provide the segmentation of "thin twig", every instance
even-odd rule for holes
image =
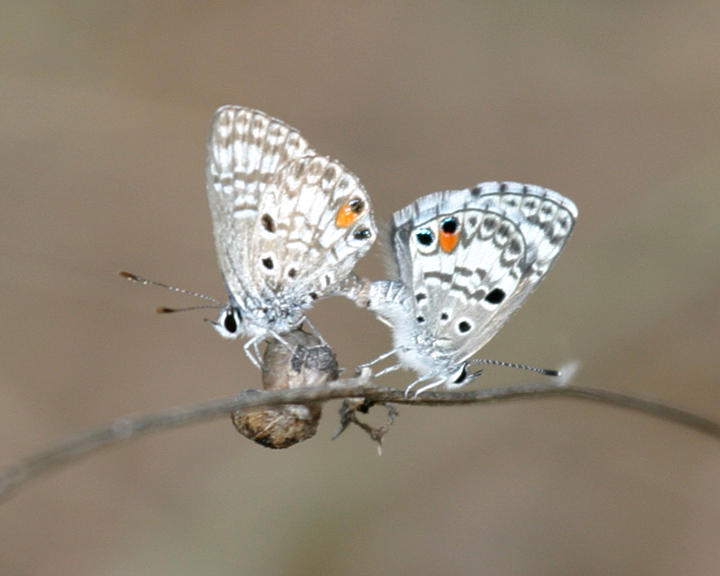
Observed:
[[[326,387],[277,390],[247,390],[233,397],[213,400],[186,406],[175,407],[148,414],[130,415],[68,437],[54,445],[0,469],[0,498],[8,496],[10,492],[29,480],[102,448],[145,435],[227,416],[234,411],[291,404],[305,404],[336,399],[361,397],[372,403],[392,403],[419,406],[445,406],[560,396],[595,401],[639,412],[693,429],[716,438],[720,438],[720,423],[661,403],[607,390],[578,386],[559,386],[545,383],[476,390],[450,391],[430,391],[418,397],[406,397],[403,389],[380,388],[367,382],[365,378],[339,380]]]

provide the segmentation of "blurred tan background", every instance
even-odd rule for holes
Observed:
[[[5,464],[70,433],[125,415],[222,396],[259,383],[239,344],[223,341],[202,321],[203,313],[156,317],[154,306],[195,304],[191,299],[126,283],[115,275],[121,268],[224,298],[213,249],[204,185],[204,144],[212,110],[225,103],[255,106],[298,127],[318,151],[337,157],[359,176],[374,200],[378,221],[422,194],[499,178],[548,185],[575,200],[581,212],[576,232],[545,283],[481,355],[554,368],[573,358],[583,362],[577,383],[643,395],[720,419],[720,226],[720,6],[712,1],[683,2],[431,3],[276,3],[4,2],[0,26],[0,461]],[[720,571],[720,444],[697,433],[631,412],[560,399],[449,409],[403,409],[381,456],[357,429],[331,442],[338,404],[327,405],[318,436],[281,453],[261,448],[239,436],[226,420],[143,439],[102,452],[32,483],[0,507],[0,573],[9,575],[224,574],[598,574],[706,575]],[[328,301],[310,314],[347,368],[383,352],[391,344],[386,328],[345,301]],[[489,369],[478,385],[496,386],[529,380],[530,375]],[[382,250],[376,246],[358,270],[376,279],[383,275]],[[398,373],[384,383],[404,387],[412,376]]]

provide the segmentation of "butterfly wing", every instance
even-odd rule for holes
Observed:
[[[275,298],[279,305],[307,307],[316,299],[338,290],[338,284],[350,274],[357,261],[369,250],[377,234],[369,197],[357,178],[336,161],[321,156],[307,156],[291,161],[272,177],[260,201],[254,228],[250,268],[254,285],[265,291],[258,297],[266,299]]]
[[[260,111],[238,106],[225,106],[218,109],[213,116],[207,145],[206,184],[218,261],[228,289],[237,300],[243,300],[246,293],[246,282],[252,265],[246,261],[258,210],[258,205],[272,177],[288,162],[297,158],[314,153],[300,133],[280,120],[271,117]]]
[[[535,186],[493,182],[479,185],[471,189],[430,194],[395,214],[392,234],[396,269],[402,283],[408,287],[415,317],[416,328],[449,365],[459,364],[489,341],[544,277],[570,235],[578,212],[573,203],[555,192]]]

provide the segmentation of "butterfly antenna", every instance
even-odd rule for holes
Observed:
[[[214,305],[192,307],[179,309],[168,308],[162,307],[157,309],[157,313],[169,313],[202,308],[220,308],[224,305],[217,299],[195,291],[185,289],[155,281],[124,271],[120,271],[119,275],[127,280],[144,285],[149,285],[161,287],[174,292],[199,298],[212,303]]]
[[[562,375],[562,372],[558,370],[539,368],[523,364],[501,361],[485,359],[472,359],[467,361],[467,365],[488,365],[520,369],[538,373],[548,376],[552,376],[556,377]]]
[[[220,305],[216,305],[202,305],[194,306],[179,308],[172,308],[163,306],[156,308],[156,313],[161,314],[166,314],[191,311],[203,309],[217,309],[223,307]]]

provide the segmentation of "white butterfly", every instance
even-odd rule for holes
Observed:
[[[442,384],[449,388],[462,386],[475,376],[466,369],[474,362],[468,359],[490,340],[545,276],[570,236],[577,216],[577,209],[573,202],[557,193],[541,187],[508,182],[488,182],[468,189],[430,194],[395,213],[390,233],[393,259],[391,263],[397,279],[368,283],[350,296],[371,310],[393,329],[394,349],[371,363],[396,354],[398,362],[381,373],[401,368],[415,369],[419,377],[406,391],[424,382],[417,394]]]
[[[249,337],[244,349],[251,360],[259,366],[257,344],[270,335],[279,338],[305,321],[305,312],[317,299],[342,291],[344,281],[352,282],[352,268],[374,243],[376,231],[369,197],[356,177],[336,161],[316,154],[296,129],[257,110],[235,106],[223,106],[214,113],[207,148],[206,183],[218,260],[230,300],[213,326],[225,338]]]

